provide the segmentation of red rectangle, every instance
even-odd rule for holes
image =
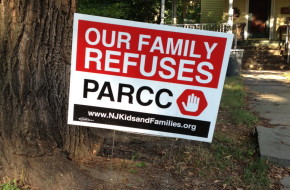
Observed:
[[[104,74],[120,76],[181,84],[213,88],[218,88],[219,80],[227,39],[222,37],[206,36],[194,34],[166,31],[113,24],[79,20],[78,25],[77,51],[76,60],[76,70],[79,71]]]

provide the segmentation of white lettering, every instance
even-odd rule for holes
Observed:
[[[208,42],[204,42],[205,48],[206,46],[207,53],[207,57],[205,58],[210,59],[211,58],[211,54],[213,50],[214,50],[218,43],[214,43],[211,48],[210,46],[209,48],[209,43]]]
[[[106,47],[113,47],[115,43],[116,31],[112,31],[111,39],[110,43],[107,43],[106,41],[107,35],[107,31],[105,30],[103,30],[102,44]]]
[[[139,54],[129,53],[125,53],[124,56],[124,62],[123,73],[128,73],[128,67],[129,65],[134,66],[138,65],[137,64],[137,62],[130,61],[129,58],[139,58]]]
[[[148,41],[144,41],[144,39],[149,39],[152,37],[150,35],[146,35],[140,34],[139,39],[138,47],[138,51],[142,51],[143,45],[149,45],[149,42]]]
[[[106,51],[105,62],[105,70],[107,71],[116,72],[120,72],[120,69],[119,68],[115,68],[111,67],[111,63],[119,64],[120,62],[120,60],[119,59],[115,59],[111,58],[111,55],[120,56],[121,54],[121,52],[116,51],[112,51],[108,50]]]
[[[183,56],[187,56],[188,52],[189,40],[185,40],[184,51],[183,52]]]
[[[131,35],[129,33],[123,32],[119,32],[118,35],[118,41],[117,48],[121,48],[121,43],[125,43],[126,47],[126,49],[130,49],[130,45]]]
[[[85,39],[88,44],[93,45],[97,45],[99,43],[100,39],[100,34],[99,30],[98,30],[95,28],[90,28],[86,31],[85,35]],[[96,34],[96,38],[95,41],[91,41],[90,38],[90,33],[93,32]]]
[[[201,56],[202,55],[196,54],[194,54],[195,48],[195,41],[191,41],[191,46],[189,56],[190,57],[200,58]]]
[[[160,52],[160,53],[164,54],[164,51],[161,37],[160,36],[156,37],[156,38],[150,50],[150,52],[154,52],[155,50],[159,50]]]
[[[178,50],[178,53],[176,54],[181,55],[182,51],[183,39],[178,39],[176,45],[175,43],[175,47],[174,45],[173,38],[169,38],[167,39],[166,54],[168,54],[175,55]]]
[[[156,72],[157,62],[158,58],[157,56],[153,56],[152,65],[152,67],[150,72],[146,72],[145,69],[145,61],[146,55],[141,55],[140,71],[140,73],[144,76],[149,77],[153,76]]]
[[[100,60],[102,57],[102,53],[99,49],[87,48],[86,47],[85,56],[85,68],[88,69],[90,68],[90,63],[91,61],[96,63],[96,70],[101,70],[101,64]],[[96,54],[98,55],[95,57],[91,57],[91,54],[92,52]]]
[[[192,69],[187,68],[183,67],[187,64],[190,65],[195,65],[195,61],[185,60],[181,59],[180,61],[178,73],[177,80],[188,81],[193,81],[193,78],[188,77],[184,77],[183,74],[185,72],[189,73],[193,73],[194,70]]]
[[[166,65],[165,62],[168,62],[172,64],[170,65],[176,65],[176,63],[174,59],[169,57],[164,57],[166,58],[162,58],[160,62],[161,69],[162,67],[165,70],[170,72],[170,74],[166,75],[163,71],[159,71],[159,74],[162,78],[167,79],[172,79],[175,75],[175,69],[171,67]]]
[[[207,78],[208,79],[203,79],[199,76],[196,76],[196,80],[200,83],[204,84],[208,83],[212,81],[213,77],[211,73],[203,69],[204,66],[210,68],[208,69],[212,70],[214,69],[213,65],[209,62],[202,62],[198,64],[197,69],[198,73],[205,75]]]

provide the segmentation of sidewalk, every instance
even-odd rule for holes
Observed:
[[[285,167],[290,167],[290,78],[287,79],[283,74],[287,71],[243,71],[243,77],[245,85],[249,92],[249,107],[262,118],[267,119],[270,125],[266,126],[257,126],[256,128],[258,136],[258,140],[261,157],[269,160]],[[281,181],[286,190],[290,190],[290,178],[286,177]]]
[[[290,127],[290,80],[283,76],[283,72],[279,71],[245,71],[243,75],[245,84],[248,88],[250,92],[254,96],[251,96],[250,101],[252,104],[249,106],[255,111],[260,112],[261,116],[269,120],[270,124],[280,126],[286,126]]]

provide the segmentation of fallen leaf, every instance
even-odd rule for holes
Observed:
[[[243,190],[243,188],[239,188],[235,186],[233,186],[237,189],[235,190]]]
[[[229,155],[224,157],[227,159],[230,159],[232,156],[233,155]]]
[[[279,174],[278,174],[274,176],[275,178],[282,179],[284,177]]]
[[[197,186],[200,186],[198,185],[202,184],[202,182],[197,180],[193,180],[193,184]]]

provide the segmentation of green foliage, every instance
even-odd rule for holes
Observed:
[[[201,7],[201,2],[200,0],[196,0],[192,2],[194,3],[193,4],[189,4],[187,11],[187,14],[186,18],[189,22],[190,23],[200,23]]]
[[[268,184],[270,182],[266,174],[267,174],[268,170],[268,166],[265,162],[265,160],[258,159],[253,162],[249,164],[248,165],[244,170],[243,181],[244,179],[245,183],[255,184],[260,186],[264,186]],[[255,187],[250,188],[253,189],[255,189]]]
[[[77,12],[80,13],[94,15],[116,18],[145,22],[156,23],[160,23],[160,0],[98,0],[78,0]],[[191,1],[185,0],[177,0],[177,16],[179,23],[198,23],[200,20],[200,15],[201,5],[200,0],[195,0]],[[168,24],[172,23],[172,0],[167,0],[165,6],[165,23]]]
[[[221,17],[217,17],[215,11],[209,11],[209,13],[208,11],[206,16],[207,18],[207,22],[210,23],[221,23],[225,22],[225,19],[224,21],[221,15]]]
[[[77,12],[85,14],[95,15],[108,17],[117,18],[125,18],[126,16],[125,14],[127,9],[126,4],[127,3],[121,2],[112,3],[109,1],[102,1],[84,0],[79,0]]]
[[[141,168],[145,168],[146,167],[146,163],[144,162],[140,162],[136,163],[133,165],[134,164],[130,165],[130,167],[128,171],[130,173],[137,173],[138,172],[138,168],[141,169]]]
[[[181,24],[182,23],[189,24],[196,23],[200,23],[201,7],[201,0],[195,0],[191,1],[187,0],[176,0],[177,6],[177,23]],[[169,24],[172,23],[172,7],[171,9],[172,4],[172,0],[170,1],[166,1],[167,4],[166,5],[167,9],[165,17],[165,23]]]
[[[0,184],[0,189],[3,190],[21,190],[18,186],[17,180],[15,178],[14,180],[7,182],[1,185]]]
[[[129,171],[129,173],[133,173],[133,174],[137,173],[137,170],[133,168],[130,168]]]
[[[131,158],[132,161],[135,161],[138,157],[139,156],[138,153],[135,152],[135,154],[134,152]]]
[[[139,168],[143,168],[146,167],[146,163],[142,162],[140,162],[134,165]]]
[[[125,0],[121,1],[115,0],[79,0],[78,5],[77,12],[85,14],[95,15],[116,18],[130,20],[146,22],[155,22],[155,17],[159,11],[159,1],[155,0]]]

